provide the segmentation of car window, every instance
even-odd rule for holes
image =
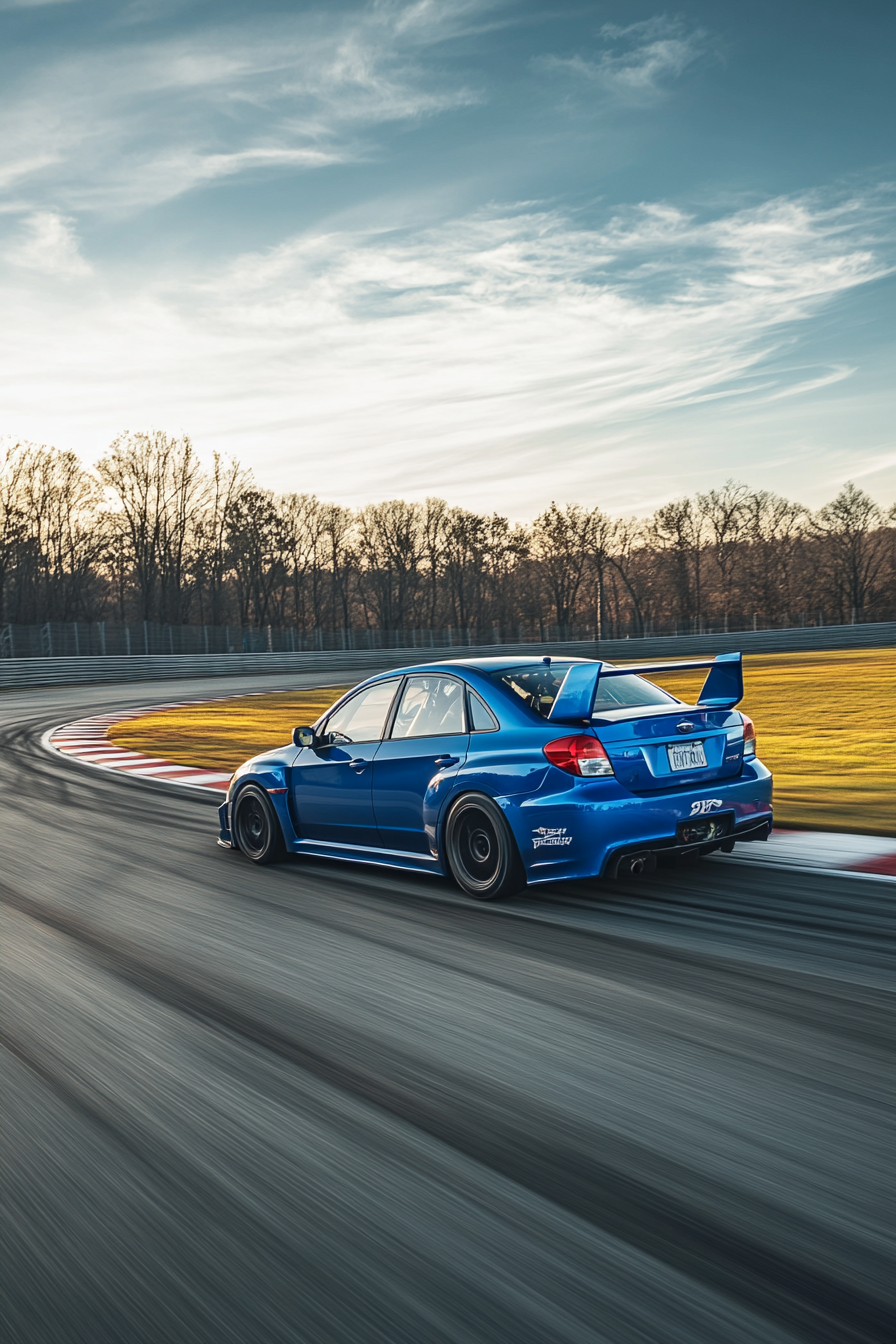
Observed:
[[[469,689],[469,697],[471,724],[471,728],[473,732],[494,731],[500,726],[490,710],[475,692]]]
[[[400,679],[379,682],[359,692],[335,711],[327,721],[324,730],[326,734],[338,733],[345,741],[354,742],[375,741],[382,737],[387,716]]]
[[[567,661],[555,661],[550,664],[532,663],[491,673],[492,677],[523,699],[531,708],[544,717],[548,717],[566,674],[572,664]],[[679,703],[674,697],[635,674],[606,678],[599,680],[594,707],[594,713],[617,708]]]
[[[411,738],[463,733],[465,729],[463,684],[454,678],[436,675],[416,675],[408,678],[401,699],[391,734],[393,738]]]
[[[652,683],[634,674],[600,679],[593,708],[593,713],[623,707],[636,707],[668,703],[675,704],[680,703],[675,698]]]
[[[557,694],[571,663],[558,661],[550,663],[531,663],[515,668],[504,669],[490,674],[496,680],[521,698],[533,709],[544,717],[548,717]]]

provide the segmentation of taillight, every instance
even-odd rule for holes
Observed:
[[[743,722],[744,750],[744,759],[756,756],[756,734],[754,725],[752,719],[745,714],[742,714]]]
[[[569,773],[585,777],[611,776],[614,772],[610,761],[600,741],[595,737],[588,734],[576,734],[576,735],[554,740],[543,747],[544,754],[552,764]]]

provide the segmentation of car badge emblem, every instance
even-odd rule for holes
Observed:
[[[695,723],[688,721],[682,721],[677,724],[677,731],[684,733],[693,731],[695,727]]]

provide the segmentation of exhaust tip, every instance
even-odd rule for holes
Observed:
[[[616,877],[636,877],[645,876],[655,871],[657,864],[656,855],[650,851],[645,851],[622,856],[618,861],[616,868]]]

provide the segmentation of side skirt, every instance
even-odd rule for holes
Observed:
[[[440,859],[419,853],[360,846],[354,846],[335,842],[299,840],[289,846],[294,853],[388,867],[408,871],[424,872],[439,876],[444,874]]]

